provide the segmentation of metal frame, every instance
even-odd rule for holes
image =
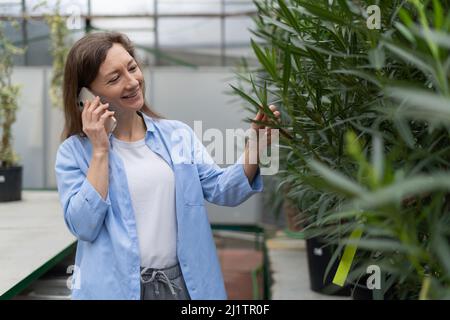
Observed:
[[[259,298],[257,292],[259,291],[255,283],[257,274],[260,271],[262,271],[263,279],[263,300],[268,300],[271,298],[270,289],[271,284],[269,263],[268,252],[266,245],[266,241],[267,237],[266,230],[262,227],[257,225],[251,224],[211,224],[213,230],[223,230],[230,231],[249,232],[255,234],[255,249],[262,250],[263,256],[263,261],[261,266],[252,271],[253,293],[254,300],[255,299]]]
[[[94,29],[91,23],[91,19],[104,18],[110,19],[135,18],[154,19],[154,29],[144,29],[146,30],[154,32],[154,44],[155,64],[160,66],[161,58],[160,60],[159,25],[160,19],[169,18],[207,18],[220,19],[220,51],[221,65],[225,67],[227,62],[226,51],[226,19],[232,17],[253,16],[257,14],[257,11],[246,11],[231,13],[226,13],[226,4],[229,3],[225,0],[220,0],[221,13],[197,13],[163,14],[158,13],[158,6],[159,0],[153,0],[153,4],[154,14],[121,14],[117,15],[99,14],[92,14],[91,7],[91,0],[87,0],[87,15],[81,15],[81,18],[85,20],[85,31],[89,32]],[[27,46],[31,40],[28,37],[28,20],[43,20],[45,15],[31,15],[27,13],[26,0],[21,0],[21,15],[16,17],[22,19],[22,45]],[[8,20],[12,17],[9,15],[0,15],[0,20]],[[24,65],[27,66],[29,62],[28,55],[25,53],[24,60]],[[131,29],[130,28],[126,30],[133,31],[142,30],[142,28]],[[19,3],[13,3],[19,6]]]

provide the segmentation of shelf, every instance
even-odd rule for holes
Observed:
[[[62,211],[56,191],[29,191],[22,191],[22,201],[4,202],[0,203],[0,264],[1,268],[0,277],[0,299],[8,299],[16,295],[41,276],[74,250],[76,239],[69,231],[65,224]]]

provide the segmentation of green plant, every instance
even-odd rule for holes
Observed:
[[[309,219],[315,219],[317,210],[321,212],[337,203],[338,199],[332,193],[327,195],[306,183],[311,171],[307,164],[310,157],[324,161],[334,167],[345,166],[343,155],[343,138],[346,130],[354,125],[364,125],[373,121],[375,115],[369,105],[375,101],[367,100],[368,96],[376,96],[380,87],[366,79],[355,77],[353,73],[364,74],[364,70],[357,70],[359,66],[367,65],[368,61],[363,54],[375,46],[372,39],[378,37],[377,33],[367,30],[364,19],[347,7],[343,8],[335,2],[328,9],[328,1],[254,1],[258,8],[257,29],[252,31],[262,42],[251,41],[253,48],[262,68],[251,73],[250,77],[240,76],[251,85],[255,98],[235,87],[235,91],[254,106],[262,105],[267,112],[268,101],[282,107],[282,118],[285,125],[271,126],[288,131],[288,135],[281,134],[285,167],[280,172],[284,179],[292,188],[289,194],[297,199],[298,205],[302,212],[311,212]],[[308,10],[317,11],[339,23],[336,24],[311,14]],[[322,3],[322,7],[318,7],[313,3]],[[386,7],[385,11],[389,10],[392,5]],[[362,11],[351,8],[358,13]]]
[[[61,1],[57,0],[55,4],[51,7],[53,8],[51,14],[45,14],[44,17],[50,31],[51,49],[52,58],[53,58],[51,83],[49,93],[52,106],[58,108],[62,108],[63,103],[62,96],[62,87],[65,62],[69,51],[69,46],[67,43],[67,38],[70,33],[70,31],[67,26],[66,18],[61,13]],[[35,10],[41,7],[48,6],[47,1],[43,1],[37,5],[32,9]]]
[[[356,281],[367,265],[377,263],[382,269],[385,280],[379,299],[390,289],[394,298],[449,297],[449,240],[446,186],[434,181],[434,173],[445,174],[448,160],[448,82],[450,63],[449,54],[449,5],[434,1],[381,1],[269,0],[254,2],[258,9],[254,34],[259,39],[251,44],[262,67],[239,74],[239,79],[249,84],[250,92],[234,87],[236,93],[247,101],[252,109],[272,103],[281,107],[283,124],[267,124],[275,128],[283,128],[287,134],[281,135],[280,186],[290,184],[289,196],[295,199],[300,211],[306,215],[307,236],[320,236],[336,249],[333,259],[340,259],[346,245],[359,243],[348,281]],[[380,4],[382,22],[380,30],[368,30],[366,8],[370,4]],[[381,190],[384,197],[392,196],[396,202],[384,203],[379,199]],[[370,207],[363,201],[373,197]],[[407,180],[416,176],[425,180]],[[362,231],[362,239],[354,236]],[[429,190],[427,183],[435,187]]]
[[[18,47],[14,46],[12,42],[5,36],[3,24],[4,23],[0,22],[0,125],[2,136],[1,134],[0,149],[0,167],[10,167],[18,164],[19,159],[18,155],[14,152],[12,145],[12,126],[16,120],[16,113],[18,106],[17,100],[20,90],[20,86],[18,85],[12,84],[11,79],[14,55],[22,54],[24,50]]]
[[[345,132],[354,126],[364,127],[376,120],[376,115],[370,106],[377,101],[367,97],[378,97],[380,85],[376,78],[366,71],[370,63],[364,53],[373,52],[372,56],[377,56],[376,40],[379,36],[378,31],[368,30],[363,16],[364,8],[342,1],[329,3],[328,1],[254,1],[259,11],[255,21],[258,28],[252,31],[261,42],[252,41],[253,48],[262,68],[258,70],[250,70],[251,77],[241,74],[240,79],[250,84],[251,90],[255,97],[235,87],[235,92],[248,101],[251,106],[262,105],[266,111],[268,101],[281,106],[284,125],[272,125],[273,127],[285,129],[289,134],[281,134],[282,156],[280,175],[283,183],[290,186],[288,196],[295,199],[300,211],[306,215],[308,222],[312,223],[327,210],[336,206],[340,200],[334,193],[324,193],[309,182],[312,172],[308,165],[310,157],[323,161],[333,167],[344,167],[352,171],[352,165],[344,156],[343,142]],[[398,2],[392,2],[384,7],[384,13],[389,12]],[[386,24],[389,24],[388,14],[384,14]],[[323,16],[315,16],[318,12]]]
[[[335,178],[342,179],[354,192],[334,190],[344,196],[343,210],[328,213],[326,218],[321,221],[321,227],[332,221],[344,219],[360,223],[364,236],[358,241],[343,241],[357,243],[359,249],[367,254],[357,257],[350,278],[354,279],[370,264],[376,264],[383,270],[386,284],[381,293],[386,292],[391,285],[395,285],[395,297],[418,299],[450,299],[450,224],[449,171],[450,149],[448,108],[450,104],[450,92],[448,82],[450,75],[450,25],[449,7],[441,4],[437,1],[429,2],[410,1],[413,5],[410,10],[399,10],[401,21],[396,22],[396,33],[383,35],[380,44],[384,53],[399,65],[413,66],[414,76],[395,81],[386,77],[382,100],[377,107],[380,121],[390,125],[395,130],[381,130],[375,127],[369,135],[358,137],[349,133],[346,150],[359,169],[347,177],[337,171],[332,171],[318,163],[312,163],[328,187],[337,185]],[[371,147],[363,148],[364,140],[373,140]],[[370,153],[372,161],[366,159]]]

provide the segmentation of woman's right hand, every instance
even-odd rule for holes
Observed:
[[[105,127],[105,122],[108,117],[114,115],[114,111],[107,110],[109,103],[102,104],[98,96],[92,101],[85,100],[84,107],[82,113],[82,117],[83,131],[87,136],[91,142],[93,148],[93,152],[98,153],[107,153],[109,150],[109,139]]]

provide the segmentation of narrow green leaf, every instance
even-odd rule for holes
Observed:
[[[380,70],[384,67],[385,63],[385,54],[383,49],[378,47],[379,48],[376,48],[369,50],[368,57],[371,64],[375,69]]]
[[[418,28],[417,30],[413,30],[413,34],[426,41],[427,39],[444,48],[450,48],[450,37],[449,33],[433,30],[428,30],[425,32],[423,28]]]
[[[290,50],[286,50],[284,53],[284,58],[283,77],[283,96],[286,97],[289,89],[290,88],[289,83],[291,72],[291,57]]]
[[[331,73],[343,74],[348,75],[352,75],[368,81],[381,88],[382,84],[376,78],[376,77],[369,73],[359,70],[346,69],[348,70],[338,69],[340,70],[333,70]]]
[[[261,49],[256,43],[252,38],[251,43],[252,47],[259,61],[263,66],[265,70],[269,73],[275,81],[278,77],[276,73],[276,66],[272,64],[272,60],[271,62],[270,59]]]
[[[384,91],[387,95],[399,101],[404,104],[396,115],[400,117],[413,117],[419,120],[429,120],[446,124],[450,123],[450,99],[422,89],[417,89],[397,87],[389,87]]]
[[[296,31],[300,34],[302,33],[302,30],[299,24],[298,23],[297,19],[293,14],[288,8],[284,0],[278,0],[278,4],[281,12],[281,16],[283,16]]]
[[[442,264],[445,268],[447,274],[450,274],[450,249],[449,240],[445,237],[441,235],[440,235],[438,236],[437,236],[434,242],[435,251],[438,257]]]
[[[364,239],[356,240],[351,239],[343,240],[342,243],[356,245],[361,249],[371,250],[374,251],[395,252],[414,255],[418,255],[422,254],[419,248],[409,245],[407,245],[396,240],[380,239]]]
[[[361,58],[365,57],[363,55],[349,54],[345,52],[342,52],[334,51],[305,42],[298,39],[293,39],[292,41],[294,45],[302,45],[307,48],[316,51],[316,52],[334,57],[341,58],[350,59]]]
[[[412,43],[415,43],[415,39],[411,30],[406,27],[405,25],[398,22],[395,22],[394,25],[405,38]]]
[[[264,22],[278,27],[283,30],[289,33],[296,34],[297,34],[297,31],[293,28],[286,24],[282,22],[269,17],[262,17]]]
[[[395,119],[394,120],[394,124],[398,131],[398,132],[403,139],[404,141],[411,149],[415,147],[415,142],[409,126],[405,119],[399,118]],[[404,116],[406,115],[402,115],[400,116]]]
[[[315,5],[312,4],[305,1],[298,1],[298,3],[301,7],[305,8],[308,12],[322,20],[324,20],[336,23],[342,25],[347,25],[348,23],[349,22],[344,19],[340,18],[336,13],[329,11],[319,6]],[[298,10],[297,8],[293,8],[294,10]]]
[[[341,212],[333,213],[317,221],[318,226],[319,225],[331,223],[335,223],[338,221],[345,219],[355,219],[361,216],[363,212],[362,211],[352,210],[348,210],[350,211],[345,211]]]
[[[399,11],[399,16],[402,22],[408,27],[412,26],[414,24],[413,20],[406,9],[405,8],[401,8]]]
[[[441,29],[442,25],[443,25],[444,17],[442,5],[441,5],[439,0],[433,0],[434,14],[434,23],[435,29]]]
[[[376,181],[378,185],[381,184],[383,176],[384,176],[384,147],[382,138],[378,135],[374,135],[372,141],[372,158],[371,160],[373,168],[374,168]]]
[[[255,101],[255,100],[240,89],[239,89],[234,86],[230,84],[230,85],[235,92],[245,100],[254,106],[258,109],[259,109],[260,105],[259,103]]]
[[[267,86],[267,83],[268,82],[264,81],[264,87],[260,89],[262,90],[261,97],[262,95],[261,103],[263,106],[267,106],[268,104]]]
[[[450,174],[443,172],[439,173],[435,173],[428,175],[419,175],[405,179],[370,193],[365,193],[358,199],[350,203],[351,208],[368,210],[366,209],[377,208],[392,204],[398,204],[406,197],[414,195],[419,195],[434,191],[450,191]]]
[[[435,74],[431,66],[429,61],[424,61],[425,57],[419,57],[419,53],[409,49],[396,44],[386,42],[384,45],[386,47],[395,54],[406,61],[412,64],[426,74]]]
[[[332,170],[319,162],[315,160],[310,160],[308,164],[310,168],[317,172],[323,179],[331,185],[346,192],[348,194],[355,196],[362,196],[365,191],[362,187],[353,181],[338,172]]]

